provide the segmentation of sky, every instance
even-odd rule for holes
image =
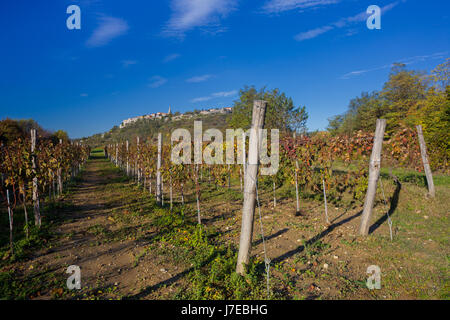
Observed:
[[[107,131],[127,118],[157,112],[167,112],[170,104],[172,112],[231,106],[244,86],[278,88],[292,98],[296,106],[305,106],[309,116],[307,125],[310,130],[326,129],[328,118],[346,111],[349,101],[363,92],[380,90],[387,79],[392,62],[403,62],[411,69],[429,71],[450,56],[450,1],[444,0],[258,0],[178,0],[156,1],[82,0],[44,0],[40,1],[2,0],[0,6],[0,118],[26,119],[33,118],[48,130],[65,129],[73,139]],[[381,29],[368,29],[366,21],[370,15],[366,11],[371,4],[381,7]],[[66,13],[70,5],[79,5],[81,16],[81,29],[68,29],[66,22],[72,12]]]

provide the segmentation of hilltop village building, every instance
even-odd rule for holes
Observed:
[[[146,115],[130,118],[122,121],[120,128],[123,128],[140,120],[147,119],[161,119],[166,118],[172,114],[170,105],[167,113],[162,112],[158,112]],[[224,108],[213,108],[205,110],[200,111],[200,115],[221,114],[232,113],[232,107],[226,107]],[[181,114],[172,117],[172,121],[178,121],[182,119],[188,119],[194,116],[191,114]]]

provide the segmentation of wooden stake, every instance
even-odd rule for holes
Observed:
[[[415,128],[417,129],[419,142],[421,153],[422,160],[427,181],[428,189],[429,190],[428,195],[432,198],[436,197],[435,196],[435,189],[432,174],[431,168],[430,167],[428,158],[426,145],[423,134],[422,127],[423,126],[419,125]]]
[[[57,173],[57,180],[58,186],[57,184],[58,192],[58,197],[61,196],[62,192],[62,168],[58,168]],[[62,139],[60,139],[59,142],[60,145],[62,145]]]
[[[14,252],[13,241],[13,216],[12,211],[10,205],[9,193],[9,189],[7,189],[7,198],[8,212],[9,220],[10,238],[10,250],[12,256]]]
[[[199,164],[195,165],[195,176],[196,192],[197,214],[198,212],[198,224],[201,224],[200,204],[200,199],[199,201],[200,196],[199,181],[198,173],[199,171]]]
[[[161,176],[161,162],[162,142],[162,134],[158,132],[158,147],[157,166],[157,173],[156,177],[157,179],[156,183],[157,183],[156,187],[156,191],[157,203],[161,205],[162,203],[162,195]]]
[[[183,207],[184,205],[184,193],[183,189],[184,185],[182,182],[180,186],[181,188],[181,200]]]
[[[276,193],[275,195],[276,187],[275,180],[273,180],[273,204],[275,209],[277,203],[276,202]]]
[[[38,183],[36,171],[36,157],[35,153],[36,143],[36,131],[35,129],[31,129],[31,145],[32,163],[32,167],[34,174],[32,185],[33,187],[33,205],[35,220],[35,225],[40,227],[41,225],[41,221],[39,204]]]
[[[249,151],[249,159],[246,170],[246,174],[244,182],[244,200],[242,214],[242,221],[238,257],[236,269],[236,272],[242,275],[245,273],[245,267],[249,262],[253,231],[253,226],[256,197],[256,187],[258,167],[260,141],[261,139],[261,130],[264,125],[264,120],[267,103],[266,101],[256,100],[254,102],[252,118],[252,127],[250,136]]]
[[[295,180],[296,198],[296,214],[300,214],[299,197],[298,177],[299,164],[297,158],[295,161],[296,168],[295,169]],[[294,139],[294,148],[296,148],[296,143],[295,145],[296,138],[296,134],[295,131],[293,135]]]
[[[172,178],[170,175],[169,179],[170,189],[169,188],[170,202],[170,211],[172,211],[173,203],[173,189],[172,182]]]
[[[140,140],[139,136],[135,139],[137,139],[137,158],[136,162],[137,174],[137,180],[138,186],[140,185],[141,181],[141,176],[140,159]]]
[[[359,230],[359,234],[364,236],[368,235],[370,221],[376,193],[377,183],[379,178],[381,161],[381,156],[382,146],[386,124],[386,119],[377,119],[376,126],[375,136],[374,141],[372,152],[370,159],[369,170],[369,175],[368,188],[365,199],[361,222]]]
[[[242,168],[240,167],[239,169],[240,173],[239,171],[240,177],[240,188],[241,192],[243,192],[243,188],[242,173]]]
[[[243,146],[242,148],[243,152],[243,166],[244,178],[245,180],[246,170],[246,135],[244,131],[242,138],[242,142]]]
[[[126,154],[127,152],[126,159],[126,170],[127,176],[130,176],[130,172],[129,157],[129,142],[127,139],[126,144]]]
[[[330,224],[328,216],[327,204],[326,189],[325,182],[323,178],[323,190],[324,198],[325,214],[326,224]]]

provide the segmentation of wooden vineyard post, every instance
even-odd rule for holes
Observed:
[[[141,178],[140,161],[140,139],[138,135],[137,137],[137,156],[136,164],[137,174],[137,182],[138,186],[139,186],[141,182]]]
[[[323,178],[323,189],[324,199],[325,215],[326,224],[330,224],[328,216],[328,209],[327,205],[326,188],[325,181]]]
[[[116,167],[119,165],[118,160],[118,145],[116,142],[115,149],[115,161]]]
[[[267,103],[266,101],[259,100],[255,100],[253,106],[252,123],[249,146],[249,156],[244,183],[244,200],[242,214],[242,221],[238,257],[237,261],[236,272],[242,275],[245,273],[245,267],[249,262],[252,240],[254,215],[256,200],[256,187],[257,178],[261,130],[264,125],[264,120]]]
[[[164,206],[164,177],[165,176],[161,175],[161,205]]]
[[[195,171],[195,175],[194,173],[195,178],[196,192],[197,213],[198,220],[198,224],[201,224],[201,220],[200,205],[200,198],[199,179],[199,165],[197,164],[194,169]]]
[[[242,173],[242,168],[239,168],[240,180],[240,188],[241,192],[243,192],[243,188]]]
[[[160,204],[162,203],[162,199],[161,172],[161,162],[162,142],[162,134],[158,132],[158,152],[157,161],[156,186],[156,191],[157,203]]]
[[[169,192],[170,204],[170,211],[172,211],[173,205],[173,192],[172,177],[170,177],[169,180],[170,180],[169,184],[170,184]]]
[[[273,180],[273,202],[274,208],[275,208],[277,204],[276,201],[276,184],[274,178]]]
[[[129,142],[127,139],[126,144],[126,173],[128,177],[130,174],[129,157]]]
[[[228,189],[232,188],[231,187],[231,173],[230,166],[228,163],[227,168],[227,173],[228,185]]]
[[[386,119],[377,119],[376,128],[373,147],[370,159],[369,170],[369,176],[368,187],[365,199],[361,222],[359,230],[359,234],[364,236],[368,235],[370,221],[376,193],[377,184],[379,177],[380,172],[381,156],[382,146],[386,124]]]
[[[41,225],[41,221],[39,204],[38,183],[36,168],[36,157],[35,153],[36,145],[36,131],[35,129],[31,129],[31,146],[32,164],[32,168],[34,176],[33,178],[32,187],[33,188],[32,192],[34,217],[35,217],[35,225],[40,227]]]
[[[295,180],[296,198],[296,214],[300,214],[299,197],[298,177],[299,164],[297,158],[295,161],[296,168],[295,169]],[[296,149],[296,135],[295,131],[293,136],[294,140],[294,148]]]
[[[57,180],[58,186],[57,184],[58,192],[58,197],[60,197],[62,193],[62,168],[58,168],[57,174],[58,174]],[[59,139],[59,144],[62,145],[62,139]]]
[[[52,174],[52,184],[53,196],[53,200],[56,200],[56,188],[55,175],[53,171],[52,170],[51,176]]]
[[[428,193],[431,198],[435,198],[435,189],[433,180],[432,173],[429,163],[426,146],[421,125],[419,125],[415,128],[417,129],[420,148],[422,160],[427,181],[428,189]]]
[[[10,250],[12,256],[14,254],[13,239],[13,215],[10,204],[9,193],[9,189],[6,190],[7,195],[7,199],[8,213],[9,221],[10,239]]]
[[[184,190],[183,192],[184,185],[182,182],[180,185],[181,191],[180,189],[181,195],[181,200],[183,207],[184,205]]]
[[[243,154],[243,168],[244,178],[245,180],[246,170],[246,135],[244,131],[242,138],[242,142],[243,148],[242,146]]]
[[[169,166],[170,166],[168,170],[169,172],[169,182],[170,190],[169,188],[170,204],[170,212],[172,212],[173,204],[173,187],[172,170],[171,171],[172,167],[171,168],[170,163],[169,161]],[[172,141],[171,139],[170,146],[170,151],[172,151]]]

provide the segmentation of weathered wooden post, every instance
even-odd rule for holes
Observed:
[[[243,154],[243,164],[244,178],[245,180],[246,170],[246,134],[247,133],[243,132],[242,140],[243,148],[242,146]]]
[[[10,250],[12,256],[14,254],[13,239],[13,214],[10,205],[9,193],[9,189],[7,189],[7,201],[8,213],[9,221],[10,239]]]
[[[243,184],[242,173],[242,169],[240,166],[239,170],[240,178],[240,189],[242,193],[243,190]]]
[[[173,193],[172,178],[173,177],[169,176],[169,183],[170,187],[169,191],[170,203],[170,211],[172,211],[173,205]]]
[[[137,137],[137,158],[136,162],[137,174],[137,181],[139,187],[141,180],[141,176],[140,159],[140,139],[138,135]]]
[[[62,168],[58,168],[57,173],[58,176],[57,179],[58,197],[61,196],[63,190],[62,183]],[[59,143],[61,148],[61,153],[62,151],[62,139],[59,139]]]
[[[423,134],[422,127],[423,126],[419,125],[415,128],[417,129],[419,142],[421,153],[422,160],[424,168],[424,171],[426,175],[427,183],[429,192],[428,193],[430,197],[434,198],[435,196],[435,189],[432,174],[431,168],[430,167],[428,158],[426,145]]]
[[[326,188],[325,181],[323,178],[323,189],[324,199],[325,215],[326,224],[330,224],[328,216],[328,209],[327,205]]]
[[[273,203],[275,209],[276,207],[276,184],[274,178],[273,180]]]
[[[181,190],[180,189],[181,195],[181,200],[183,207],[184,205],[184,189],[183,191],[184,187],[184,184],[181,182],[180,186]]]
[[[130,174],[129,156],[129,142],[127,139],[126,144],[126,172],[127,176],[131,175]]]
[[[256,100],[254,102],[252,117],[252,126],[250,135],[249,150],[249,156],[244,183],[244,200],[242,214],[242,221],[238,257],[237,261],[236,272],[242,275],[245,273],[245,267],[249,262],[253,231],[253,226],[256,198],[257,176],[261,135],[261,130],[264,125],[264,120],[267,103],[266,101]]]
[[[164,206],[164,177],[161,173],[161,205]]]
[[[161,176],[161,162],[162,142],[162,134],[158,132],[158,147],[157,166],[157,172],[156,177],[157,179],[156,184],[156,189],[157,203],[160,204],[162,203],[162,195]]]
[[[34,174],[32,185],[33,187],[32,193],[33,191],[32,199],[33,197],[33,208],[35,220],[35,225],[40,227],[41,225],[41,221],[39,203],[38,184],[37,175],[36,156],[35,152],[36,146],[36,131],[35,129],[31,129],[31,145],[32,165],[33,174]]]
[[[119,164],[118,151],[118,145],[116,142],[115,149],[115,162],[116,168]]]
[[[368,235],[370,221],[376,193],[377,184],[379,177],[380,172],[381,156],[382,146],[386,124],[386,119],[377,119],[376,128],[373,147],[370,159],[369,170],[369,175],[368,188],[365,199],[361,222],[359,230],[359,234],[364,236]]]
[[[295,170],[295,180],[296,198],[296,214],[299,214],[300,212],[299,199],[299,195],[298,178],[298,174],[299,166],[298,159],[296,159],[295,162],[296,167]],[[295,131],[293,135],[294,141],[294,147],[296,150],[296,135]]]
[[[201,220],[200,205],[200,198],[199,179],[199,166],[197,163],[195,166],[195,172],[194,177],[195,175],[196,194],[197,212],[198,224],[201,224]]]

